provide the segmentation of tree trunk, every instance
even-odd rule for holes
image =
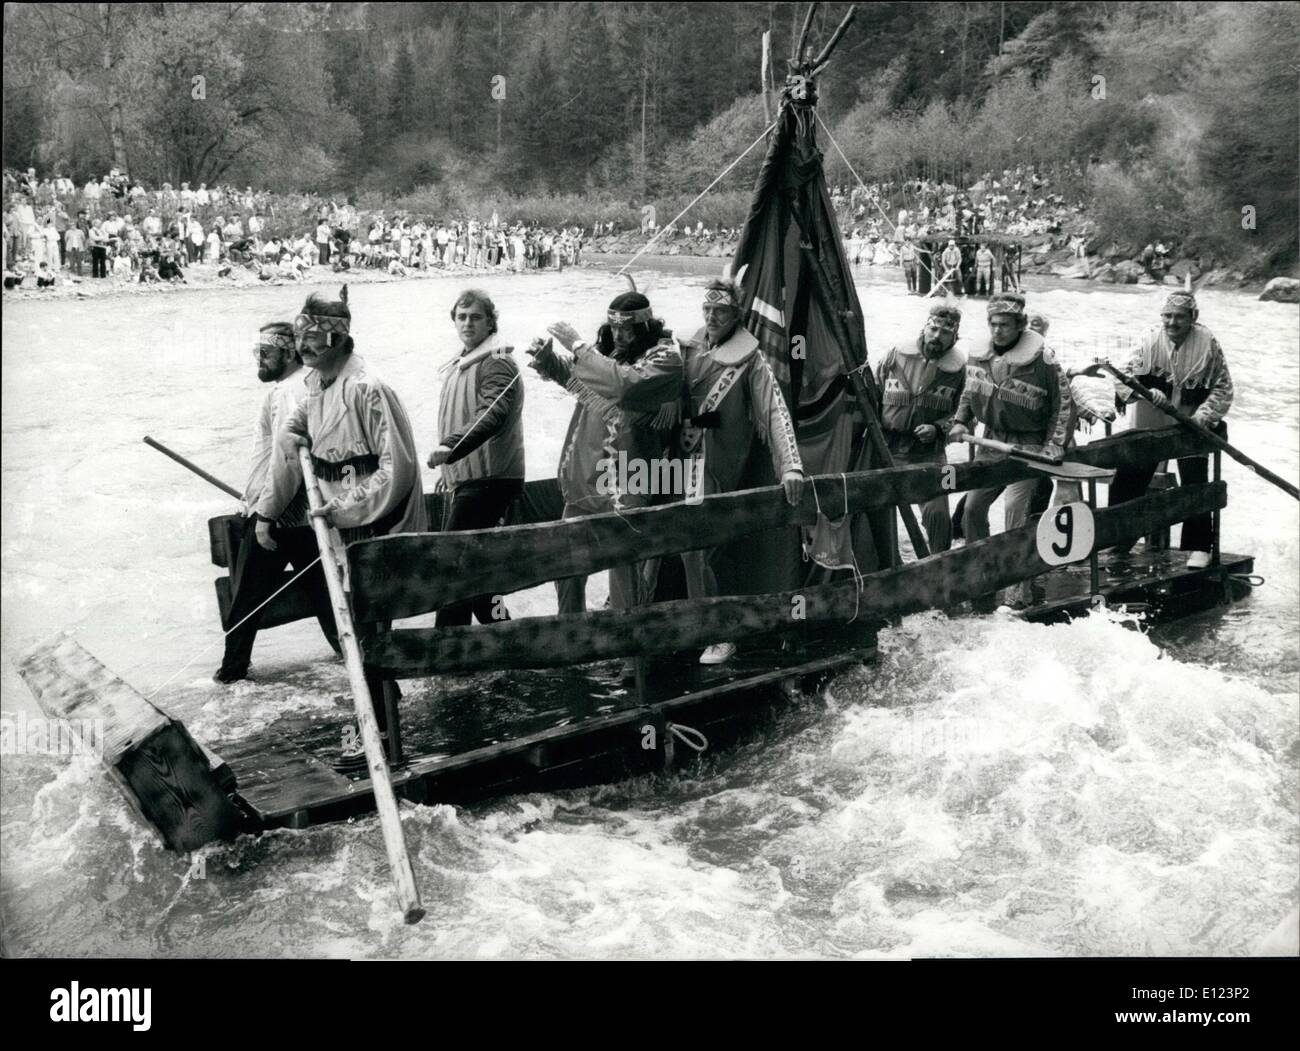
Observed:
[[[114,59],[111,32],[111,4],[99,3],[99,12],[102,35],[101,62],[105,77],[105,88],[107,95],[110,136],[115,166],[122,171],[129,171],[122,107],[113,71]]]

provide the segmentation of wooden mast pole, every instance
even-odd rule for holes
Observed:
[[[321,517],[313,515],[311,519],[321,557],[321,563],[333,608],[339,639],[348,672],[354,704],[389,862],[404,919],[409,925],[417,922],[425,915],[407,852],[395,797],[368,686],[365,679],[362,658],[336,557],[346,558],[346,552],[337,531]],[[299,453],[310,508],[315,511],[325,506],[307,448],[301,447]]]

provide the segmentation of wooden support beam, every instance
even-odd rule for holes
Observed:
[[[520,619],[493,625],[437,629],[399,629],[381,635],[365,650],[366,663],[394,677],[411,677],[443,672],[531,667],[557,667],[636,654],[677,652],[775,631],[797,631],[820,622],[858,620],[868,625],[881,619],[956,604],[1051,570],[1038,556],[1035,538],[1036,525],[1032,524],[918,562],[865,576],[860,593],[853,583],[827,585],[794,592],[660,603],[632,610]],[[1096,546],[1104,548],[1140,536],[1159,526],[1225,506],[1225,484],[1183,486],[1096,512]]]
[[[403,534],[350,544],[353,616],[360,622],[400,619],[430,612],[457,600],[483,594],[506,594],[539,584],[692,549],[711,548],[752,532],[815,523],[815,503],[807,490],[799,507],[789,507],[779,486],[709,496],[695,506],[681,503],[533,525],[439,534]],[[921,503],[935,495],[1005,484],[1035,476],[1035,469],[1012,460],[987,459],[950,465],[914,466],[819,477],[815,480],[822,505],[840,507],[846,485],[849,512],[854,513],[900,504]],[[1171,429],[1133,433],[1092,443],[1075,450],[1069,460],[1100,467],[1134,466],[1202,451],[1204,446],[1181,431]]]
[[[180,722],[175,721],[111,672],[69,636],[63,635],[32,648],[19,663],[19,670],[54,727],[70,727],[80,734],[83,746],[93,750],[122,787],[134,808],[160,833],[167,848],[180,852],[192,851],[215,839],[232,839],[241,829],[243,817],[228,797],[221,781],[230,774],[220,759],[195,742]]]

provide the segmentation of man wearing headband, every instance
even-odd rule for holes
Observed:
[[[1122,370],[1146,387],[1158,408],[1168,405],[1192,412],[1193,420],[1226,438],[1225,418],[1235,394],[1225,357],[1215,336],[1196,320],[1200,314],[1194,297],[1189,291],[1169,294],[1161,313],[1162,323],[1145,334]],[[1180,547],[1189,553],[1188,568],[1196,569],[1208,567],[1213,543],[1213,517],[1209,513],[1183,522]],[[1157,467],[1153,464],[1137,468],[1120,468],[1110,487],[1109,503],[1113,506],[1144,495]],[[1178,460],[1180,484],[1204,483],[1208,478],[1208,456],[1193,456]],[[1138,400],[1135,411],[1134,428],[1154,428],[1171,426],[1171,418]],[[1121,401],[1128,401],[1133,393],[1117,381],[1116,390]]]
[[[956,345],[962,315],[955,303],[936,302],[930,309],[928,319],[915,342],[894,346],[876,367],[877,382],[882,394],[882,427],[895,465],[946,464],[946,440],[965,385],[966,356]],[[941,493],[920,506],[922,521],[932,552],[949,551],[953,540],[947,493]]]
[[[741,314],[738,288],[730,280],[716,279],[707,284],[702,305],[704,325],[683,347],[686,411],[679,438],[688,499],[741,489],[741,478],[757,438],[766,446],[774,474],[784,487],[787,501],[793,506],[799,504],[805,480],[795,430],[778,383],[754,336],[738,324]],[[688,595],[691,599],[718,595],[718,585],[709,561],[712,551],[698,550],[682,553]],[[721,664],[735,655],[735,643],[725,642],[708,646],[699,660],[703,664]]]
[[[982,422],[986,437],[1026,448],[1060,459],[1066,444],[1071,399],[1065,375],[1039,334],[1027,328],[1024,296],[1014,293],[1002,293],[991,299],[987,307],[990,338],[988,346],[968,358],[965,385],[949,436],[953,441]],[[1005,529],[1010,530],[1025,525],[1039,478],[977,490],[968,494],[962,528],[968,543],[989,537],[988,510],[1005,488]],[[1008,604],[1022,608],[1033,603],[1037,594],[1033,581],[1026,581],[1008,590]],[[987,596],[972,603],[977,611],[989,611],[995,604],[995,596]],[[976,458],[996,458],[1000,455],[980,447]]]
[[[427,519],[414,437],[405,409],[397,396],[354,350],[346,285],[336,301],[314,293],[294,321],[294,330],[303,362],[312,370],[306,381],[308,396],[287,420],[281,441],[281,454],[272,459],[272,498],[264,500],[258,517],[278,517],[293,495],[298,470],[297,447],[308,446],[325,506],[311,515],[325,517],[339,529],[344,543],[388,534],[427,531]],[[367,672],[367,678],[381,731],[387,726],[383,699],[386,688],[396,689]]]
[[[529,350],[538,374],[565,387],[578,398],[563,446],[558,475],[565,502],[563,518],[648,506],[651,495],[625,491],[614,467],[621,461],[649,464],[664,457],[669,431],[674,424],[660,411],[679,396],[682,379],[682,355],[677,343],[661,321],[653,316],[648,298],[638,292],[625,292],[612,300],[594,345],[581,341],[576,330],[562,322],[547,329],[572,355],[556,355],[548,341],[535,340]],[[610,600],[614,609],[627,609],[649,598],[641,564],[610,569]],[[585,611],[585,576],[556,582],[561,614]]]
[[[307,526],[307,499],[298,472],[298,486],[287,506],[272,519],[257,516],[265,497],[269,496],[270,464],[276,452],[276,434],[307,395],[301,359],[296,350],[292,324],[275,322],[262,326],[255,348],[258,380],[272,385],[259,414],[253,462],[242,502],[247,519],[244,537],[231,570],[232,599],[228,622],[237,626],[226,637],[222,664],[212,678],[218,683],[229,683],[246,678],[254,644],[264,611],[258,608],[283,584],[286,565],[298,570],[313,563],[318,555],[314,534]],[[337,633],[322,571],[317,566],[301,580],[328,641],[338,650]]]

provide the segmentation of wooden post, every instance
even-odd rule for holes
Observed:
[[[1220,564],[1220,535],[1221,513],[1217,508],[1213,513],[1212,520],[1212,550],[1211,564],[1217,568]],[[1217,449],[1213,454],[1213,482],[1218,483],[1221,479],[1221,452]]]
[[[1094,542],[1089,558],[1090,574],[1090,598],[1095,601],[1100,592],[1099,569],[1099,556],[1097,546]],[[1089,478],[1088,483],[1088,505],[1095,518],[1097,510],[1097,483],[1095,478]]]
[[[417,923],[424,915],[405,843],[396,801],[368,686],[365,679],[362,658],[336,557],[347,557],[335,530],[322,517],[312,516],[311,520],[321,555],[321,562],[333,608],[340,643],[348,672],[356,712],[389,862],[403,915],[407,923]],[[324,504],[308,451],[305,447],[298,450],[310,506],[313,511],[320,509]]]

